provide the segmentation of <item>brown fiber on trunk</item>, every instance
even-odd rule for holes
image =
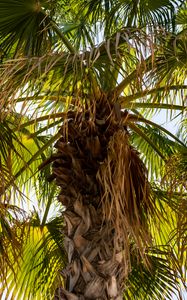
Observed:
[[[63,216],[65,221],[64,234],[64,243],[68,260],[67,266],[62,272],[64,276],[64,287],[59,288],[55,295],[55,299],[77,300],[82,299],[108,300],[121,299],[125,288],[125,280],[131,270],[131,256],[133,252],[139,259],[144,260],[144,247],[149,241],[149,234],[147,230],[146,216],[153,208],[150,199],[145,167],[139,158],[136,151],[129,145],[127,128],[122,125],[121,118],[125,118],[128,112],[122,112],[114,105],[110,105],[103,97],[99,103],[91,109],[78,113],[71,113],[71,117],[65,122],[60,131],[62,135],[56,144],[57,151],[53,165],[53,177],[55,177],[56,184],[62,188],[58,200],[66,207]]]

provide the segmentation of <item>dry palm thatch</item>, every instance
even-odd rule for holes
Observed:
[[[115,252],[123,248],[124,258],[124,263],[127,264],[130,260],[131,243],[135,243],[143,260],[144,258],[144,248],[150,241],[150,237],[148,231],[147,214],[153,212],[154,208],[150,198],[149,186],[146,177],[146,169],[139,157],[137,151],[130,146],[128,140],[128,133],[121,129],[120,128],[110,139],[108,146],[108,150],[107,157],[98,171],[97,177],[99,182],[103,189],[102,206],[104,219],[112,224],[115,229],[114,242]],[[126,268],[129,272],[127,265]]]
[[[150,194],[145,167],[141,161],[136,150],[129,145],[128,134],[124,121],[127,117],[127,112],[120,112],[117,106],[108,102],[106,94],[98,101],[83,112],[75,113],[71,112],[71,116],[63,125],[60,131],[62,135],[56,144],[57,152],[53,158],[53,173],[51,177],[61,189],[59,200],[66,208],[63,214],[65,221],[65,243],[68,259],[68,265],[63,271],[65,282],[65,287],[58,290],[55,299],[122,299],[125,281],[131,269],[131,259],[133,255],[148,266],[148,262],[145,258],[145,248],[151,241],[150,234],[148,230],[148,215],[153,213],[154,205]]]

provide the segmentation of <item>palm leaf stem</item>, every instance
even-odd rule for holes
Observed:
[[[51,191],[48,196],[48,201],[46,205],[45,211],[41,224],[43,227],[46,223],[47,219],[51,204],[53,200],[55,191],[56,190],[56,186],[54,185],[51,190]]]
[[[29,137],[32,138],[38,137],[40,133],[41,135],[41,133],[46,131],[50,128],[52,128],[62,122],[62,120],[57,120],[57,121],[52,123],[52,124],[47,125],[43,127],[39,130],[35,132],[30,134]]]
[[[50,119],[63,118],[67,116],[67,113],[62,113],[63,112],[59,113],[56,113],[44,116],[39,117],[31,120],[27,122],[20,125],[18,129],[19,130],[35,123],[37,124],[38,122],[48,120]]]
[[[186,145],[174,135],[166,129],[163,127],[159,125],[158,124],[151,121],[147,119],[141,118],[141,117],[139,118],[138,116],[138,121],[142,122],[146,124],[153,125],[151,126],[155,127],[164,132],[175,140],[180,144],[185,147],[186,147]]]
[[[122,108],[124,109],[129,108],[129,109],[138,108],[148,108],[152,109],[153,108],[160,109],[181,110],[181,111],[185,109],[185,107],[180,105],[167,104],[159,103],[149,103],[135,102],[137,103],[129,102],[130,101],[126,102],[126,97],[120,97],[119,99],[122,104]],[[120,98],[124,98],[124,102],[122,99]]]
[[[24,166],[12,177],[15,177],[11,180],[9,182],[4,188],[4,191],[8,189],[11,185],[13,185],[15,180],[32,164],[39,156],[40,155],[58,139],[61,135],[59,132],[51,138],[47,143],[36,152],[28,162],[26,162]]]
[[[132,123],[130,123],[128,124],[130,128],[134,131],[146,141],[148,142],[148,143],[155,151],[164,161],[166,161],[166,157],[163,155],[159,149],[151,139],[139,128],[134,124]]]
[[[72,45],[62,32],[59,28],[55,23],[55,22],[51,20],[50,23],[53,29],[58,35],[61,39],[67,48],[70,52],[70,53],[75,54],[76,52],[76,51]]]
[[[51,101],[60,101],[64,103],[66,103],[67,99],[67,97],[66,96],[62,96],[58,95],[60,96],[45,95],[41,95],[39,96],[34,96],[20,97],[16,99],[15,98],[16,103],[21,102],[30,101],[32,100],[39,101],[45,98],[46,98]]]
[[[151,55],[142,62],[141,62],[139,66],[138,65],[138,70],[136,69],[121,81],[111,92],[112,95],[114,95],[114,97],[119,97],[120,95],[128,84],[130,84],[133,80],[137,78],[137,71],[140,75],[140,71],[148,72],[152,69],[153,65],[153,56]]]
[[[127,96],[121,96],[120,99],[126,102],[132,101],[154,93],[156,93],[164,91],[166,92],[172,90],[176,90],[187,89],[187,85],[173,85],[171,86],[157,87],[150,90],[141,91],[141,92],[131,95]]]
[[[122,80],[115,88],[111,93],[115,97],[119,97],[120,95],[128,84],[130,84],[133,80],[137,78],[137,71],[135,68],[135,70]],[[144,71],[145,70],[148,72],[152,67],[152,55],[150,55],[147,59],[140,64],[138,68],[138,69],[140,73],[141,67]]]
[[[121,82],[111,93],[113,95],[114,95],[115,98],[119,96],[123,91],[127,85],[131,83],[136,77],[137,73],[137,70],[134,70],[131,74],[124,78]]]

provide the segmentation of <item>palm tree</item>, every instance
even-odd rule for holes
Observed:
[[[7,296],[14,286],[13,297],[50,298],[55,294],[55,299],[171,299],[172,292],[180,290],[179,283],[184,282],[186,261],[185,246],[186,210],[185,200],[186,186],[186,149],[185,140],[182,136],[185,126],[185,74],[186,70],[185,5],[184,1],[137,1],[51,1],[36,1],[10,0],[0,2],[0,43],[2,51],[1,78],[1,118],[2,122],[1,171],[1,202],[9,205],[12,198],[20,199],[23,194],[28,198],[31,190],[39,200],[42,196],[45,207],[43,218],[39,218],[37,213],[26,217],[10,218],[12,222],[6,220],[10,211],[7,207],[1,217],[2,231],[2,260],[4,264],[2,280],[2,287],[6,286]],[[149,119],[160,109],[179,111],[182,119],[180,135],[175,135]],[[47,217],[56,192],[63,209],[62,214],[50,222]],[[47,288],[32,289],[36,277],[38,286]],[[17,270],[25,270],[23,279]],[[35,245],[38,253],[29,250]],[[173,161],[179,161],[172,170]],[[13,283],[15,274],[19,283]],[[11,246],[5,251],[8,240]],[[54,180],[59,189],[54,188]],[[11,251],[16,242],[17,248]],[[28,286],[23,289],[26,281]],[[50,150],[54,146],[57,150]]]

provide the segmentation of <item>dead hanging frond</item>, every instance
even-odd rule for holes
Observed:
[[[125,268],[129,273],[130,267],[130,257],[134,247],[137,256],[148,266],[149,262],[146,259],[144,254],[146,246],[150,244],[151,238],[148,228],[149,215],[153,214],[155,208],[153,203],[147,178],[147,172],[145,167],[139,157],[137,151],[130,146],[128,142],[128,136],[126,132],[120,129],[111,137],[108,147],[108,153],[107,157],[97,173],[97,179],[103,190],[102,204],[103,216],[103,222],[113,227],[114,235],[114,253],[121,251],[124,255]]]

